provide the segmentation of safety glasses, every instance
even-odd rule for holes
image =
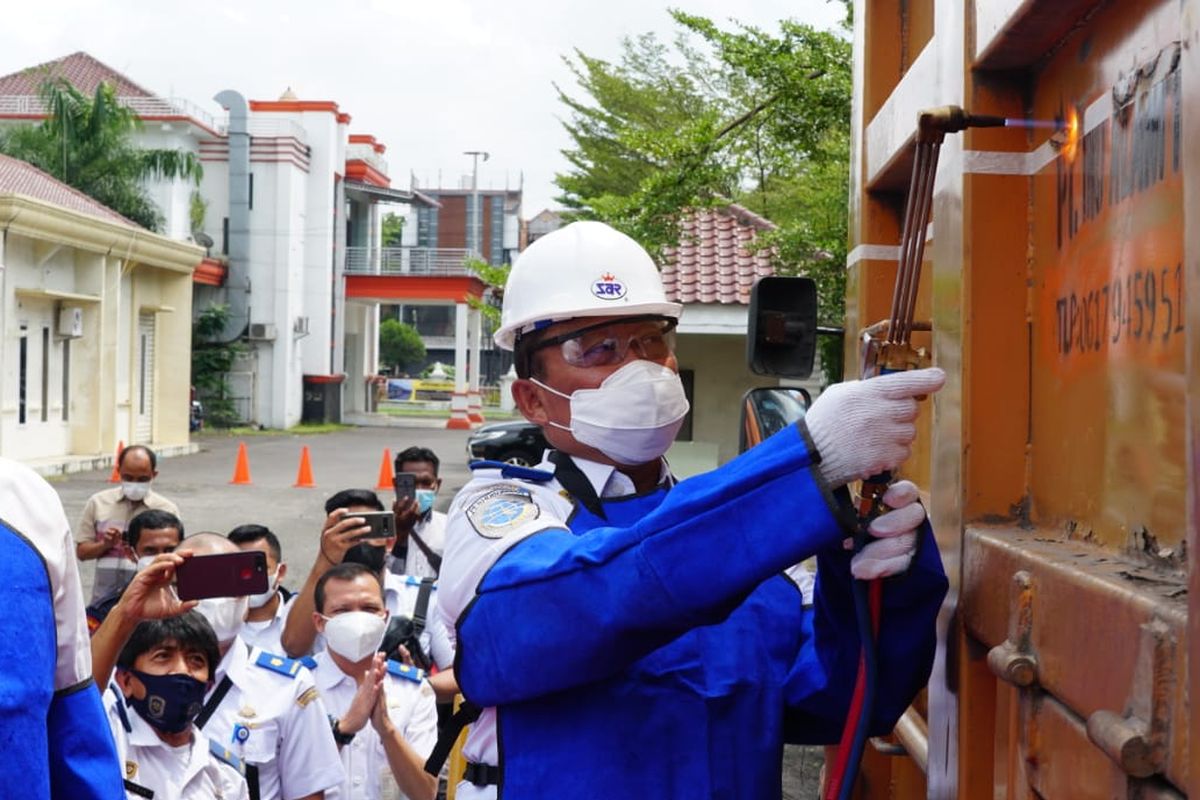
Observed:
[[[534,352],[558,345],[565,361],[572,366],[586,368],[607,366],[622,363],[631,348],[639,358],[654,361],[663,361],[674,352],[676,319],[651,315],[647,315],[616,322],[604,322],[552,337],[537,343],[530,351],[530,356]]]

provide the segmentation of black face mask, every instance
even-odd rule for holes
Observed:
[[[185,674],[154,675],[131,669],[130,673],[139,679],[145,688],[145,696],[140,699],[132,697],[126,698],[127,703],[151,726],[165,733],[178,733],[186,729],[202,709],[203,698],[207,687],[205,683]]]
[[[377,574],[382,572],[385,565],[386,547],[381,545],[371,545],[364,542],[356,544],[346,551],[342,563],[360,563]]]

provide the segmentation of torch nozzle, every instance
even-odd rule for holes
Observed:
[[[918,115],[918,141],[940,141],[946,133],[957,133],[969,127],[1003,127],[1008,123],[1005,118],[997,116],[972,114],[957,106],[942,106],[921,111]]]

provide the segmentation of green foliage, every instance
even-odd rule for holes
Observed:
[[[492,265],[481,259],[469,257],[462,264],[476,274],[490,289],[488,295],[483,298],[468,297],[468,304],[472,307],[481,311],[485,319],[491,323],[492,328],[498,327],[500,323],[500,305],[511,266],[506,264],[498,265]]]
[[[236,425],[242,421],[233,403],[228,382],[228,375],[236,358],[245,348],[237,342],[227,342],[220,340],[229,318],[229,307],[221,304],[211,304],[199,314],[193,326],[192,373],[192,382],[204,407],[206,423],[214,427],[227,428]]]
[[[426,349],[422,340],[415,328],[396,319],[388,319],[381,322],[379,332],[380,360],[386,366],[405,371],[411,366],[423,362],[426,354]]]
[[[198,191],[193,191],[189,198],[189,222],[190,226],[189,230],[193,233],[203,231],[207,212],[209,204]]]
[[[823,31],[792,21],[781,21],[778,34],[743,25],[725,31],[706,18],[673,11],[680,32],[671,49],[650,35],[625,40],[620,61],[612,64],[578,52],[569,61],[581,93],[578,99],[559,89],[559,97],[570,113],[564,125],[574,144],[565,154],[572,168],[555,179],[563,193],[559,200],[578,218],[599,218],[630,234],[656,255],[679,241],[679,222],[687,210],[736,202],[775,222],[779,229],[762,237],[761,246],[772,248],[778,274],[805,274],[817,280],[823,325],[840,325],[844,317],[844,268],[847,237],[849,122],[852,85],[850,44],[843,32]],[[840,342],[830,341],[821,347],[829,378],[840,378]]]
[[[131,135],[141,126],[137,116],[118,102],[113,86],[101,82],[92,98],[85,97],[63,77],[50,77],[41,84],[40,95],[49,115],[41,124],[18,126],[0,131],[0,152],[30,163],[142,226],[155,231],[161,231],[164,218],[145,190],[145,181],[152,179],[188,179],[198,185],[202,172],[200,162],[194,154],[176,150],[139,148],[131,142]]]
[[[402,235],[405,223],[405,217],[392,213],[385,213],[381,220],[382,236],[382,247],[397,247],[401,246]]]

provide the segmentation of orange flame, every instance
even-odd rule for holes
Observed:
[[[1063,137],[1063,142],[1061,152],[1068,162],[1072,162],[1077,154],[1079,149],[1080,131],[1080,124],[1077,110],[1073,108],[1068,113],[1065,129],[1062,133]]]

